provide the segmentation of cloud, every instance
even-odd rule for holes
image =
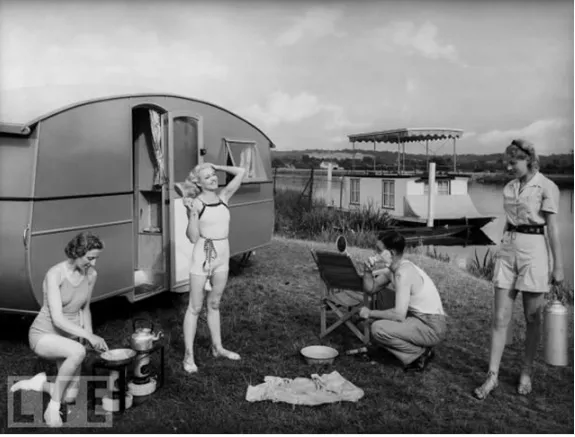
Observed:
[[[433,23],[426,22],[418,28],[414,22],[395,22],[387,26],[377,29],[374,34],[376,38],[376,43],[379,48],[390,51],[393,51],[398,48],[406,49],[410,52],[419,54],[430,59],[445,59],[452,62],[460,63],[456,49],[452,44],[443,44],[438,41],[438,29]]]
[[[351,122],[347,117],[343,108],[337,105],[321,103],[317,96],[304,92],[294,96],[288,94],[281,91],[275,91],[268,97],[266,105],[263,107],[258,104],[252,105],[245,109],[237,112],[243,114],[248,118],[256,119],[270,127],[283,123],[297,123],[321,114],[326,118],[324,129],[333,130],[342,128],[362,126],[364,124]]]
[[[495,148],[500,151],[515,138],[523,138],[533,142],[538,153],[542,154],[563,153],[567,153],[572,149],[573,129],[573,124],[568,122],[568,120],[559,118],[538,120],[528,125],[521,128],[502,131],[503,130],[493,130],[476,136],[476,141],[487,148]]]
[[[35,36],[22,28],[15,28],[10,32],[8,41],[3,42],[0,66],[0,77],[2,77],[2,88],[16,88],[26,86],[64,85],[79,84],[88,82],[160,85],[175,91],[184,84],[188,84],[197,79],[224,80],[228,78],[229,68],[215,53],[190,44],[185,41],[176,41],[169,43],[161,43],[155,32],[126,27],[117,30],[112,34],[79,34],[60,44],[53,43],[45,45],[42,51],[38,50],[40,36]]]
[[[335,36],[340,37],[345,35],[345,33],[337,30],[336,23],[342,16],[342,11],[338,9],[320,7],[316,7],[307,11],[303,16],[298,18],[292,26],[280,34],[276,40],[276,43],[281,46],[289,46],[297,43],[306,37],[319,38],[327,36]]]

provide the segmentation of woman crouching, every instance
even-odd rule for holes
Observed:
[[[181,190],[185,196],[183,200],[189,220],[185,236],[194,244],[190,272],[190,298],[184,321],[184,337],[186,350],[183,365],[186,372],[193,373],[198,371],[194,358],[193,349],[199,315],[203,305],[204,291],[207,279],[212,279],[207,301],[207,321],[212,341],[212,354],[216,357],[223,357],[234,360],[241,359],[238,354],[222,347],[219,306],[228,277],[230,252],[228,239],[230,216],[228,205],[229,200],[241,185],[245,172],[241,167],[218,166],[206,163],[197,166],[190,174]],[[219,169],[233,175],[233,179],[218,193],[218,178],[216,173]]]
[[[65,251],[68,259],[55,265],[48,270],[43,282],[43,304],[29,330],[29,342],[31,348],[38,356],[57,361],[58,373],[54,383],[49,383],[45,373],[41,373],[28,380],[19,381],[11,387],[11,391],[24,390],[44,391],[50,394],[51,399],[44,413],[46,424],[51,427],[62,427],[60,412],[61,402],[70,403],[77,397],[81,365],[86,355],[86,348],[79,342],[85,338],[95,349],[103,351],[108,349],[106,342],[100,337],[93,333],[90,306],[91,295],[97,276],[95,264],[104,246],[99,237],[86,233],[80,233],[67,244]]]

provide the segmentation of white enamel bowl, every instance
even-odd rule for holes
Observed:
[[[334,360],[339,354],[335,349],[325,346],[315,345],[303,348],[300,352],[307,362],[309,364],[332,364]]]

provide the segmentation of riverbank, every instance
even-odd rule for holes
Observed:
[[[470,183],[477,183],[497,185],[504,185],[513,179],[511,176],[505,173],[472,173],[471,175]],[[573,188],[574,180],[574,174],[545,174],[549,179],[556,183],[559,188]]]

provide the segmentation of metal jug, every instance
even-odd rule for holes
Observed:
[[[544,313],[543,334],[543,338],[544,359],[547,364],[557,366],[566,366],[568,363],[568,309],[558,300],[552,300],[545,308]]]

